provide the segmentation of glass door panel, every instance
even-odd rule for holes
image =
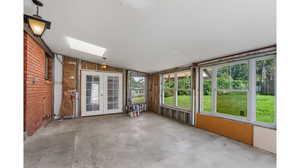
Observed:
[[[100,103],[99,105],[100,96],[99,92],[100,90],[100,83],[99,76],[93,75],[87,75],[86,78],[86,111],[89,112],[99,111],[100,109]]]
[[[119,107],[119,77],[117,76],[108,76],[107,79],[107,106],[108,110],[118,109]]]

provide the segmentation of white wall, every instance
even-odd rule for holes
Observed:
[[[62,61],[63,59],[61,55],[56,55],[55,59],[54,60],[54,113],[55,115],[59,115],[60,109],[62,98],[62,65]]]
[[[32,1],[33,0],[24,0],[24,13],[30,15],[31,15],[35,14],[36,10],[36,8]]]
[[[254,146],[258,148],[263,149],[270,152],[275,153],[276,153],[276,130],[267,128],[260,127],[258,126],[254,126]]]

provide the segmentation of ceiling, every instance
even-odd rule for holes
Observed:
[[[43,38],[51,49],[55,52],[70,56],[101,63],[101,57],[72,49],[66,40],[68,37],[96,45],[107,49],[104,55],[107,59],[107,63],[111,65],[146,72],[153,72],[190,64],[194,62],[227,55],[243,51],[271,45],[276,43],[276,1],[272,0],[226,0],[226,1],[214,0],[107,0],[40,0],[45,4],[40,10],[40,14],[43,18],[52,21],[51,29],[46,31]],[[36,11],[31,0],[24,0],[24,13],[28,14],[32,14]]]

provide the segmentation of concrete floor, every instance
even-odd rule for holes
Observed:
[[[276,168],[276,155],[249,146],[205,131],[188,126],[152,113],[144,113],[138,118],[129,118],[124,115],[98,116],[74,120],[56,121],[49,123],[46,127],[42,128],[34,135],[26,139],[24,146],[24,150],[25,154],[24,159],[25,168],[169,168],[201,168]]]

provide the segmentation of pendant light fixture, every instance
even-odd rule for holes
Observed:
[[[39,7],[42,7],[43,5],[43,3],[37,0],[32,0],[32,1],[36,6],[36,10],[37,10],[35,15],[31,16],[27,15],[24,15],[24,22],[28,24],[34,35],[41,37],[46,29],[50,29],[51,24],[52,23],[46,20],[43,20],[41,16],[39,16]]]
[[[106,58],[106,57],[101,58],[103,59],[103,61],[101,65],[100,66],[101,69],[107,69]]]

